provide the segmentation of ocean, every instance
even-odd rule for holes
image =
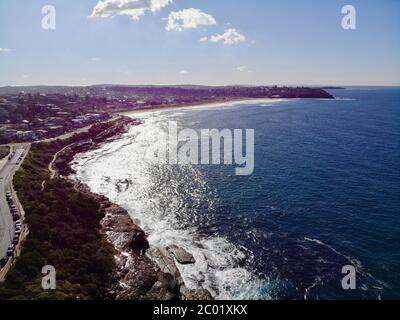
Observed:
[[[76,156],[73,163],[77,178],[89,185],[93,192],[105,195],[126,209],[135,221],[148,233],[151,246],[177,245],[192,253],[196,261],[194,265],[178,265],[188,288],[205,287],[218,299],[400,299],[400,88],[351,87],[346,90],[330,90],[337,100],[300,100],[256,101],[143,113],[135,113],[130,116],[144,120],[142,125],[134,126],[119,139],[106,144],[100,149]],[[160,144],[167,135],[167,121],[176,121],[181,128],[204,129],[255,129],[255,172],[249,176],[237,176],[232,165],[161,165],[146,156],[146,150]],[[343,290],[341,283],[343,276],[342,267],[346,265],[355,266],[357,273],[355,290]]]

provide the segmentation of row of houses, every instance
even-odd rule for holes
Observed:
[[[4,138],[5,139],[17,139],[21,141],[25,141],[38,139],[37,138],[37,134],[33,131],[32,130],[22,131],[10,128],[4,127],[0,127],[0,136]]]

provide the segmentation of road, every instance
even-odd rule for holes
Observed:
[[[5,194],[9,191],[13,193],[12,184],[13,176],[15,172],[19,167],[22,162],[20,160],[18,164],[18,160],[23,154],[23,158],[29,149],[29,144],[24,145],[20,144],[12,147],[15,153],[11,160],[8,160],[4,166],[0,171],[0,259],[6,256],[7,250],[12,241],[14,234],[14,223],[12,217],[6,198]],[[14,202],[16,198],[15,194],[13,194]],[[17,209],[18,207],[16,203]]]

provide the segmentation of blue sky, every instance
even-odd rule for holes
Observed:
[[[45,84],[54,85],[82,85],[104,83],[139,84],[206,84],[213,85],[236,84],[259,84],[320,85],[327,84],[350,85],[400,85],[400,0],[349,0],[345,1],[325,0],[102,0],[112,2],[135,2],[143,7],[152,3],[153,9],[144,10],[142,15],[133,19],[138,11],[127,13],[113,11],[113,17],[99,17],[112,14],[96,0],[0,0],[0,86]],[[357,30],[345,30],[341,27],[342,7],[348,3],[357,9]],[[41,25],[42,15],[41,10],[44,5],[53,5],[56,9],[56,30],[44,30]],[[197,16],[190,15],[192,24],[182,26],[183,20],[175,20],[175,28],[166,30],[170,13],[178,11],[178,18],[183,16],[180,12],[192,8],[197,9]],[[97,6],[95,17],[88,18]]]

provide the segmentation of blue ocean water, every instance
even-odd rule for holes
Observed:
[[[186,123],[196,123],[197,128],[255,128],[255,170],[253,175],[248,177],[235,176],[229,167],[202,167],[209,184],[216,188],[221,201],[214,217],[217,232],[235,243],[251,250],[255,257],[251,262],[261,277],[266,277],[272,285],[264,289],[277,298],[400,298],[400,88],[350,88],[346,90],[331,90],[332,94],[342,99],[331,101],[311,100],[285,101],[265,107],[253,105],[186,113],[183,117]],[[344,291],[341,286],[341,267],[350,264],[356,266],[358,273],[357,290]]]
[[[246,103],[223,107],[191,108],[132,116],[144,119],[144,125],[134,127],[121,139],[74,159],[78,178],[88,184],[94,192],[104,194],[127,209],[130,214],[148,233],[151,246],[179,245],[195,255],[196,265],[178,266],[188,287],[206,287],[216,298],[225,299],[400,299],[400,88],[358,88],[331,91],[337,100],[286,100],[270,103]],[[255,170],[252,176],[236,176],[234,166],[159,166],[143,155],[147,150],[162,141],[166,134],[166,122],[176,120],[182,128],[255,129]],[[357,290],[343,290],[341,268],[346,265],[354,265],[357,271]]]

